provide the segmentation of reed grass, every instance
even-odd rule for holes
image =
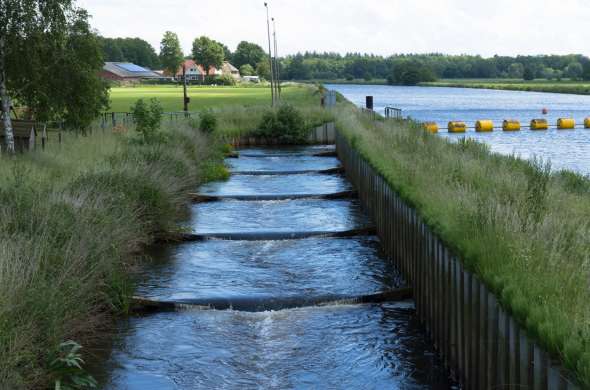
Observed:
[[[127,310],[129,297],[133,290],[129,270],[144,246],[152,242],[158,235],[176,229],[177,218],[186,212],[187,194],[205,179],[210,180],[228,174],[220,165],[222,154],[215,141],[186,126],[165,129],[162,143],[144,144],[133,133],[121,134],[96,132],[87,136],[67,136],[63,144],[50,143],[46,149],[0,160],[0,316],[0,389],[43,388],[54,379],[48,367],[50,359],[62,342],[69,339],[82,341],[91,339],[111,315]]]

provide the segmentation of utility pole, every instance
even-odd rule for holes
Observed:
[[[275,19],[273,16],[272,20],[273,26],[274,51],[275,74],[275,78],[276,92],[277,99],[280,103],[281,94],[280,75],[280,66],[278,52],[276,34],[276,28]]]
[[[268,45],[269,63],[270,67],[271,81],[271,93],[272,107],[276,106],[275,105],[275,101],[274,78],[274,73],[273,60],[271,48],[270,29],[269,15],[268,4],[269,3],[265,2],[264,5],[266,9],[267,19],[267,27]]]
[[[183,60],[183,66],[182,70],[183,80],[183,97],[184,95],[183,104],[185,116],[186,118],[188,115],[188,104],[190,100],[187,95],[187,88],[186,67],[186,60]]]

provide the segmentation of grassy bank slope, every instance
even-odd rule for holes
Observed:
[[[427,222],[449,246],[461,254],[467,268],[478,274],[496,294],[503,304],[528,331],[576,373],[585,386],[590,387],[590,221],[590,180],[569,172],[552,173],[542,162],[527,162],[514,157],[492,154],[485,145],[469,141],[454,144],[412,125],[392,122],[373,122],[354,109],[346,108],[337,119],[338,126],[362,154],[410,204],[414,205]]]
[[[449,87],[488,89],[545,92],[558,93],[577,94],[586,95],[590,94],[590,82],[574,81],[564,81],[536,80],[528,81],[509,79],[445,79],[438,81],[421,83],[422,86]]]
[[[40,388],[56,379],[57,373],[47,368],[56,356],[58,345],[65,340],[87,341],[106,318],[117,312],[125,312],[132,288],[128,276],[128,269],[144,245],[163,233],[176,229],[176,219],[184,213],[188,193],[204,180],[223,172],[219,167],[221,153],[208,138],[187,126],[165,130],[166,137],[160,143],[145,145],[133,134],[95,133],[87,137],[67,136],[65,144],[49,144],[47,151],[24,154],[13,159],[6,157],[0,159],[0,324],[0,389]]]

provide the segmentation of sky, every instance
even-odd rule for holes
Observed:
[[[332,0],[269,0],[269,8],[276,21],[279,56],[307,51],[358,52],[385,55],[404,53],[478,54],[483,56],[529,54],[564,54],[577,53],[590,55],[590,42],[587,25],[590,18],[590,0]],[[243,0],[188,1],[172,0],[78,0],[77,5],[87,9],[92,16],[91,24],[105,37],[139,37],[145,39],[158,51],[161,38],[165,31],[170,30],[178,34],[185,53],[190,53],[191,43],[197,36],[206,35],[225,44],[233,51],[241,40],[256,42],[267,49],[266,15],[263,1]]]

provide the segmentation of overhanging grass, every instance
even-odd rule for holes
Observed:
[[[448,245],[461,255],[466,267],[480,276],[522,326],[548,350],[562,359],[565,365],[574,371],[583,385],[590,386],[590,219],[590,180],[570,172],[551,173],[546,165],[539,161],[527,162],[514,157],[492,154],[486,146],[469,140],[454,144],[445,139],[426,133],[415,125],[391,122],[373,122],[354,109],[346,107],[337,118],[337,126],[354,146],[407,202],[415,207],[426,221]]]
[[[128,269],[136,254],[157,235],[176,229],[176,219],[186,212],[187,196],[203,179],[215,179],[227,173],[219,168],[221,153],[210,139],[187,127],[166,129],[166,142],[148,146],[137,141],[134,135],[96,132],[88,137],[69,136],[63,145],[51,144],[45,151],[25,154],[12,159],[4,157],[0,161],[0,317],[0,389],[43,388],[53,380],[47,366],[59,344],[65,340],[86,341],[96,336],[95,331],[114,312],[125,311],[132,291]]]

